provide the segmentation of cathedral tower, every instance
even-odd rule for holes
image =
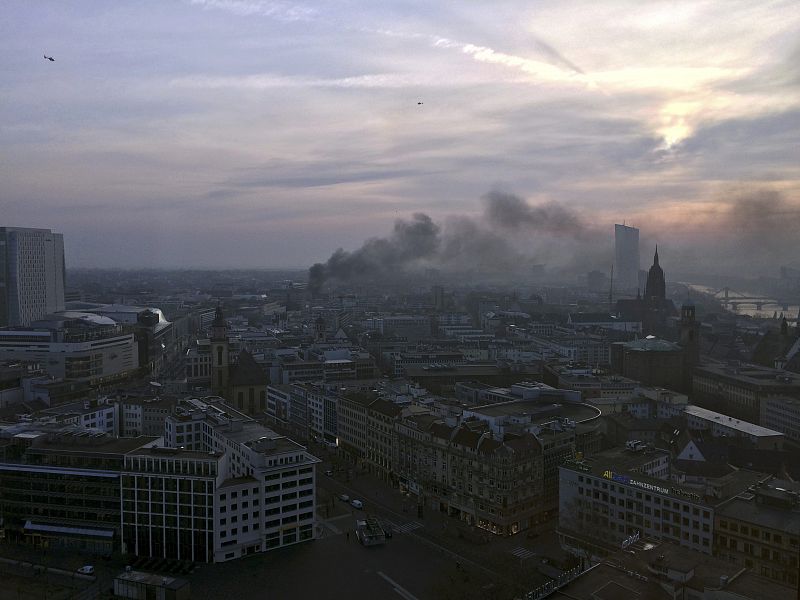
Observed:
[[[666,299],[665,283],[665,279],[663,271],[659,264],[659,260],[658,251],[656,246],[654,257],[654,263],[649,270],[645,290],[645,300],[655,299],[660,301]]]

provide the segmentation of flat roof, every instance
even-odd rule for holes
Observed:
[[[594,454],[579,461],[567,461],[562,467],[579,473],[583,472],[599,478],[609,479],[605,476],[608,472],[623,475],[631,475],[639,483],[670,490],[666,494],[657,490],[648,490],[652,493],[658,493],[676,498],[683,498],[696,503],[714,506],[726,501],[767,477],[767,474],[744,470],[735,471],[719,479],[721,497],[703,496],[703,492],[692,486],[648,476],[634,471],[645,464],[662,456],[668,456],[668,452],[661,450],[645,450],[636,452],[621,448],[614,448]],[[629,484],[611,479],[611,483]]]
[[[787,600],[796,596],[792,588],[758,575],[753,570],[744,570],[740,566],[717,557],[664,541],[643,540],[623,551],[618,551],[600,563],[599,567],[589,571],[564,587],[565,595],[556,594],[552,597],[590,598],[592,589],[602,589],[606,579],[614,579],[628,589],[629,598],[669,598],[669,593],[659,594],[661,583],[667,581],[666,572],[672,571],[682,574],[693,573],[691,579],[685,584],[688,589],[700,592],[719,589],[722,576],[728,578],[724,587],[727,592],[747,598],[770,598],[774,600]],[[631,591],[648,582],[654,586],[642,596],[632,595]],[[610,596],[615,599],[625,595]]]
[[[685,413],[705,420],[709,422],[740,431],[748,435],[759,437],[773,437],[778,436],[783,437],[783,433],[745,421],[733,418],[727,415],[710,410],[694,405],[687,405],[684,410]]]
[[[748,364],[731,365],[723,364],[708,363],[695,367],[695,373],[714,375],[760,386],[784,387],[789,386],[800,387],[800,375],[792,372],[756,365]]]
[[[47,433],[31,447],[29,451],[34,451],[91,453],[102,454],[126,454],[140,449],[144,446],[160,438],[153,436],[141,436],[133,438],[115,438],[103,433],[94,437],[75,435],[70,434],[64,435],[56,435],[52,438]]]
[[[215,461],[222,457],[224,453],[212,451],[197,451],[178,448],[160,447],[148,447],[144,448],[140,448],[127,454],[134,456],[149,456],[163,458],[190,459],[206,459]]]
[[[125,581],[140,583],[145,585],[166,588],[175,590],[180,589],[190,584],[187,580],[163,575],[130,570],[132,571],[126,571],[118,575],[115,579]]]
[[[755,524],[761,527],[772,529],[796,536],[800,536],[800,512],[799,508],[788,509],[772,506],[767,503],[757,501],[756,494],[747,494],[748,500],[743,497],[736,497],[717,509],[717,515],[722,518],[735,519]]]

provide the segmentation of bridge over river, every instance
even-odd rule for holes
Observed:
[[[788,321],[797,321],[800,304],[800,297],[793,297],[776,298],[744,292],[739,292],[727,287],[717,290],[704,286],[689,284],[690,288],[713,297],[725,308],[739,314],[749,314],[753,316],[764,317],[763,311],[783,313]]]

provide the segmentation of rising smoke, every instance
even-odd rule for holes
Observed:
[[[781,265],[797,265],[797,242],[800,236],[800,205],[777,190],[760,188],[740,188],[728,190],[714,202],[712,208],[703,211],[687,208],[679,220],[654,220],[650,225],[655,227],[649,234],[668,242],[672,247],[677,270],[688,275],[712,273],[751,277],[776,276]]]
[[[311,292],[317,295],[327,281],[345,282],[395,279],[431,267],[447,273],[469,273],[479,275],[506,275],[525,274],[527,269],[538,262],[552,262],[557,257],[570,256],[569,261],[557,260],[562,266],[580,256],[578,263],[584,272],[598,253],[584,246],[599,241],[596,230],[582,222],[578,215],[569,208],[554,202],[532,205],[512,194],[494,191],[484,196],[484,214],[478,218],[459,216],[448,218],[443,226],[436,223],[427,215],[417,212],[410,221],[396,220],[391,234],[385,238],[371,238],[355,251],[336,250],[326,262],[313,265],[308,273]],[[572,252],[563,252],[565,242],[571,246]]]

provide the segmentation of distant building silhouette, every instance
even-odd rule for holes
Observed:
[[[659,258],[657,248],[654,255],[654,261],[648,273],[644,297],[637,293],[637,299],[621,299],[616,302],[616,313],[625,320],[638,321],[642,322],[642,332],[646,335],[654,335],[663,334],[667,318],[678,314],[672,301],[666,298],[665,275],[659,263]]]
[[[631,292],[638,288],[639,266],[640,262],[639,253],[639,229],[615,223],[615,263],[614,276],[616,289],[624,293]]]
[[[658,250],[656,245],[654,257],[654,263],[649,270],[645,290],[645,300],[653,300],[657,301],[666,299],[665,278],[663,270],[659,264]]]

